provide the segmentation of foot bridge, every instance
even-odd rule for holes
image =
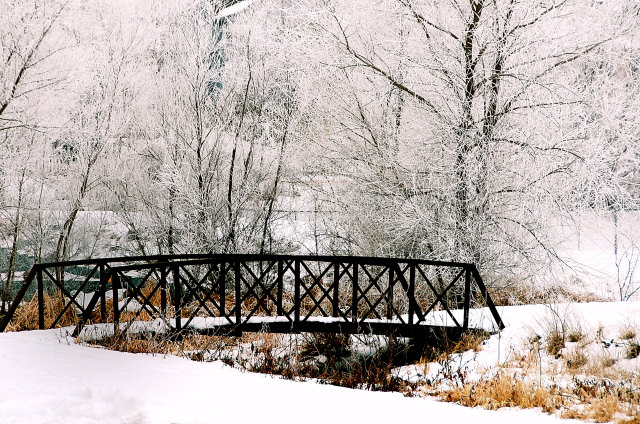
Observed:
[[[0,333],[13,321],[18,321],[21,310],[37,311],[37,327],[43,329],[75,325],[75,336],[84,328],[112,328],[115,333],[131,331],[176,332],[194,331],[205,334],[240,334],[244,332],[325,332],[349,334],[375,334],[408,337],[423,337],[444,331],[449,337],[456,338],[469,331],[503,329],[504,325],[476,267],[472,264],[411,259],[340,256],[240,255],[191,255],[128,257],[36,264],[24,278],[24,282],[0,324]]]

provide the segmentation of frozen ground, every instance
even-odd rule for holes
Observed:
[[[203,363],[175,357],[120,353],[78,344],[64,329],[0,334],[0,423],[151,423],[275,422],[324,423],[328,421],[370,423],[448,421],[452,422],[531,423],[568,422],[535,410],[504,409],[497,411],[467,408],[430,399],[405,397],[400,394],[347,389],[309,382],[294,382],[257,374],[244,373],[217,362]],[[590,334],[600,329],[600,334],[614,338],[623,329],[640,325],[640,302],[588,304],[540,305],[501,308],[507,327],[499,336],[493,336],[478,354],[467,353],[461,361],[472,372],[485,370],[505,361],[533,335],[547,331],[560,318]],[[638,369],[637,360],[625,360],[627,368]]]

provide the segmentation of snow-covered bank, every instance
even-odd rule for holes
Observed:
[[[510,409],[496,412],[467,408],[430,399],[404,397],[400,394],[353,390],[307,382],[299,383],[257,374],[244,373],[218,363],[202,363],[180,358],[121,353],[78,345],[60,329],[0,334],[0,420],[3,424],[16,423],[128,423],[132,424],[240,422],[281,423],[289,420],[310,423],[324,423],[329,421],[371,423],[448,421],[452,422],[533,423],[567,422],[534,410],[525,411]]]
[[[496,411],[464,407],[427,398],[409,398],[397,393],[386,393],[355,390],[308,382],[295,382],[268,376],[243,372],[217,362],[196,362],[172,356],[121,353],[82,345],[68,335],[69,329],[0,334],[0,423],[127,423],[134,424],[244,422],[279,423],[292,420],[308,423],[342,422],[383,423],[400,421],[427,422],[446,420],[453,422],[532,423],[568,422],[535,410],[503,409]],[[481,351],[463,353],[458,363],[466,367],[469,374],[485,372],[505,363],[520,350],[525,350],[535,334],[544,339],[556,325],[582,332],[593,348],[605,350],[626,370],[637,373],[640,369],[640,358],[626,359],[622,347],[600,345],[598,337],[619,340],[624,329],[640,330],[640,302],[613,302],[605,303],[512,306],[499,308],[507,328],[485,342]],[[472,321],[488,318],[486,309],[472,312]],[[437,363],[429,367],[431,373],[437,372]]]
[[[472,378],[506,364],[515,357],[525,354],[532,349],[532,340],[541,340],[539,345],[543,356],[548,356],[544,346],[551,332],[557,331],[567,336],[572,333],[581,335],[580,343],[567,342],[565,348],[561,353],[567,354],[579,348],[592,358],[607,357],[615,361],[617,368],[636,373],[640,372],[640,357],[626,359],[626,350],[630,343],[636,343],[640,335],[640,302],[619,302],[567,303],[497,307],[506,326],[504,330],[485,341],[480,352],[467,351],[455,360]],[[478,326],[491,327],[487,326],[489,315],[487,309],[472,310],[470,321]],[[622,340],[622,334],[631,329],[635,334],[632,340]],[[435,377],[439,370],[436,363],[429,368],[429,377]],[[425,371],[417,369],[411,370],[411,366],[403,368],[404,373],[421,372]],[[564,357],[554,358],[544,358],[546,362],[554,360],[560,364],[564,361]],[[557,383],[561,376],[552,376]]]

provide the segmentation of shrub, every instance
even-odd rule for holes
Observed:
[[[567,341],[570,342],[580,342],[582,339],[583,341],[584,335],[579,331],[573,331],[575,332],[571,332],[567,337]]]
[[[558,356],[560,352],[565,346],[565,342],[564,335],[560,332],[555,330],[551,331],[547,339],[547,352],[551,355]]]
[[[600,399],[596,398],[589,404],[588,409],[590,418],[594,420],[597,423],[601,423],[610,422],[613,418],[614,414],[618,412],[620,408],[619,401],[616,395],[605,395]]]
[[[326,357],[328,361],[338,361],[352,355],[352,343],[349,335],[326,333],[312,333],[305,338],[305,341],[301,347],[299,355],[302,360],[306,360],[316,358],[322,356]]]
[[[630,340],[636,337],[636,332],[632,329],[628,329],[624,331],[623,332],[620,337],[624,340]]]
[[[637,358],[640,354],[640,344],[636,343],[630,343],[628,347],[627,346],[626,356],[625,354],[626,359],[632,359]]]

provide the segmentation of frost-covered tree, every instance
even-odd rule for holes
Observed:
[[[48,99],[52,98],[64,77],[59,65],[60,52],[73,44],[63,24],[64,16],[68,13],[67,2],[61,1],[46,2],[6,0],[0,2],[0,103],[0,233],[0,263],[4,272],[0,280],[1,310],[11,298],[20,248],[23,244],[23,226],[27,215],[33,210],[32,191],[34,171],[38,157],[44,151],[38,147],[46,138],[42,135],[51,129],[52,124],[47,112]]]
[[[333,190],[339,193],[343,212],[340,227],[350,236],[352,250],[372,254],[394,254],[476,262],[488,273],[526,275],[546,266],[555,257],[553,226],[575,206],[576,182],[588,143],[581,120],[590,99],[577,89],[579,62],[627,29],[617,20],[623,15],[618,8],[570,0],[543,2],[516,1],[454,1],[383,0],[372,2],[316,2],[317,67],[325,72],[320,90],[330,91],[332,98],[324,106],[334,114],[333,127],[328,134],[326,169],[334,175]]]
[[[271,229],[278,212],[276,207],[286,169],[283,159],[288,147],[288,135],[292,130],[297,107],[291,93],[296,82],[287,70],[274,68],[268,51],[263,50],[266,23],[249,14],[239,17],[227,16],[222,3],[198,3],[161,23],[161,36],[157,39],[153,54],[156,64],[151,91],[148,95],[148,109],[141,114],[146,141],[137,144],[132,156],[137,168],[127,167],[120,180],[113,183],[135,249],[145,252],[230,252],[280,249]]]

